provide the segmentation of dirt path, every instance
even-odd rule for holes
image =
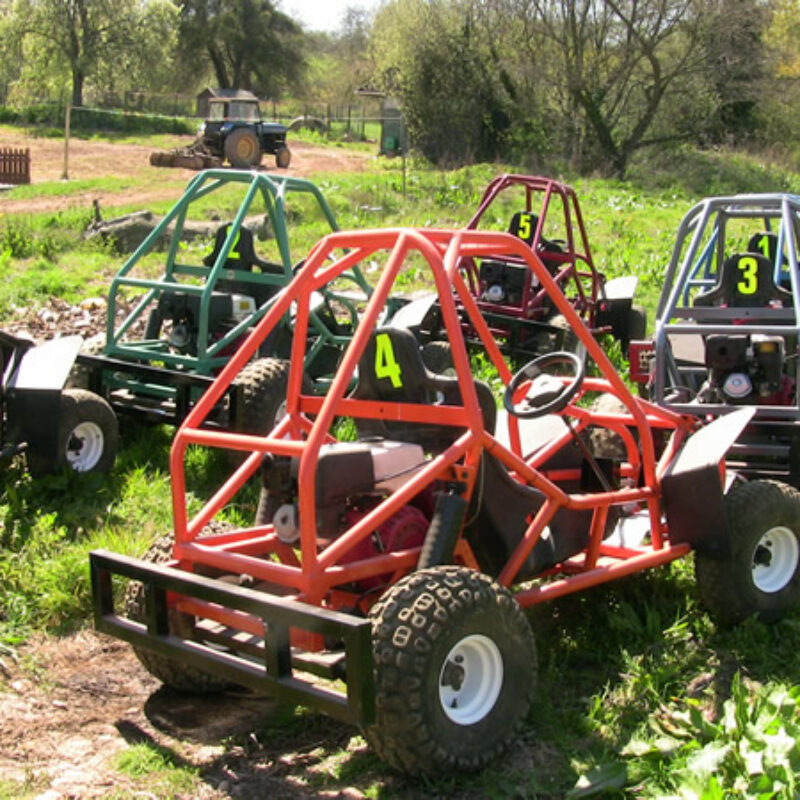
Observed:
[[[270,730],[269,721],[282,713],[273,701],[248,694],[226,693],[210,697],[177,695],[165,689],[142,668],[126,644],[87,631],[68,638],[35,640],[24,647],[14,660],[5,652],[0,660],[0,797],[30,797],[45,800],[104,797],[183,798],[266,798],[277,800],[304,798],[362,798],[362,791],[332,778],[331,760],[371,758],[355,730],[314,714]],[[120,753],[138,743],[147,743],[169,763],[197,771],[200,780],[183,792],[158,774],[137,776],[118,770]],[[22,788],[6,795],[10,785]]]
[[[194,173],[189,170],[152,167],[149,163],[150,146],[99,142],[73,138],[70,143],[68,166],[69,183],[108,176],[131,179],[137,184],[129,190],[106,191],[95,188],[78,189],[67,196],[40,197],[32,200],[13,199],[0,191],[0,214],[35,213],[90,205],[97,198],[102,208],[125,205],[144,208],[151,202],[176,198]],[[363,170],[372,156],[367,152],[315,146],[299,141],[289,141],[293,156],[291,166],[279,173],[306,178],[314,173],[343,171],[356,172]],[[60,180],[64,172],[64,140],[26,137],[0,133],[0,147],[31,148],[31,180],[33,184]],[[175,137],[170,146],[179,147],[191,143],[192,137]],[[264,168],[273,169],[270,156],[264,158]],[[146,181],[146,188],[142,188],[141,180]]]

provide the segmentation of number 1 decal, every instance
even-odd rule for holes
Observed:
[[[768,258],[772,260],[770,235],[765,233],[760,237],[759,242],[759,246],[763,255]]]
[[[376,341],[375,366],[375,374],[378,379],[387,378],[391,379],[393,388],[400,388],[403,386],[400,365],[396,360],[394,355],[390,336],[386,333],[377,334]]]
[[[743,295],[751,295],[756,293],[758,288],[758,280],[757,271],[758,263],[755,257],[747,256],[739,259],[737,266],[741,274],[741,279],[737,284],[737,291]]]

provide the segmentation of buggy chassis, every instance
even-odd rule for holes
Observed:
[[[90,554],[96,628],[131,642],[153,673],[187,689],[198,676],[194,669],[315,707],[361,726],[371,746],[397,769],[433,774],[443,769],[481,767],[509,744],[533,697],[536,659],[532,635],[520,609],[676,560],[694,550],[706,560],[732,558],[724,511],[725,453],[753,414],[747,408],[700,429],[698,421],[633,396],[538,256],[516,236],[493,232],[400,229],[332,233],[315,245],[304,266],[186,418],[170,451],[175,535],[170,562],[160,565],[99,550]],[[565,316],[600,375],[587,378],[574,352],[546,357],[575,367],[575,374],[553,376],[541,358],[512,375],[459,268],[463,259],[491,255],[518,259],[538,278],[558,312]],[[293,302],[297,310],[285,416],[263,437],[206,429],[203,421]],[[303,392],[302,359],[313,291],[357,263],[381,257],[386,264],[325,397]],[[423,367],[414,338],[407,330],[376,326],[406,257],[423,257],[436,286],[456,377],[435,376]],[[197,513],[189,516],[184,461],[188,446],[235,449],[246,458]],[[255,526],[216,532],[208,527],[259,469],[268,513],[260,507]],[[506,389],[506,415],[486,400],[487,386],[472,376],[459,313],[462,308]],[[112,577],[130,577],[141,586],[138,616],[117,609]],[[624,456],[613,458],[594,455],[585,441],[593,429],[609,430],[622,441]],[[356,442],[338,442],[332,432],[336,418],[351,418],[366,435]],[[579,401],[608,392],[625,407],[620,413],[597,413]],[[638,526],[646,539],[608,538],[616,518]],[[538,439],[521,417],[542,417],[550,431]],[[389,474],[381,473],[382,450],[394,446]],[[800,494],[791,501],[800,528]],[[345,684],[320,683],[319,675]]]
[[[681,223],[665,277],[652,341],[633,344],[632,377],[646,387],[653,402],[676,411],[709,419],[746,405],[754,410],[754,419],[730,451],[729,460],[736,469],[752,477],[776,477],[800,487],[800,361],[796,347],[800,338],[800,288],[798,266],[798,245],[800,233],[800,197],[786,194],[752,194],[707,198],[688,211]]]
[[[82,352],[77,359],[83,385],[106,398],[116,413],[155,423],[180,424],[198,397],[211,385],[231,354],[265,313],[280,290],[290,282],[299,265],[291,250],[286,207],[289,197],[309,196],[325,224],[336,231],[335,216],[318,188],[308,180],[259,172],[220,169],[203,171],[190,180],[182,196],[122,266],[110,284],[105,342],[101,352]],[[274,360],[288,358],[292,325],[291,316],[287,312],[268,342],[262,344],[258,355],[273,362],[265,373],[256,371],[249,387],[244,377],[231,385],[208,424],[242,430],[247,428],[246,417],[261,411],[269,388],[263,376],[283,371]],[[350,320],[340,325],[327,309],[334,294],[323,288],[310,314],[307,349],[302,358],[308,376],[323,393],[357,316],[354,302],[346,296],[335,298],[347,310]],[[231,223],[218,227],[213,251],[200,263],[192,263],[192,252],[185,247],[184,232],[190,212],[208,201],[210,195],[236,189],[242,198]],[[263,261],[255,253],[246,220],[260,198],[280,257],[276,262]],[[163,274],[156,279],[141,275],[142,261],[166,239],[168,246]],[[356,265],[342,277],[364,298],[372,291]],[[117,321],[117,311],[122,293],[135,293],[138,301],[124,319]],[[140,324],[144,333],[135,333]]]
[[[579,315],[595,333],[610,333],[627,347],[628,340],[644,335],[644,313],[632,306],[637,280],[633,275],[608,280],[595,266],[577,194],[571,186],[550,178],[518,174],[504,174],[494,178],[487,186],[477,209],[467,224],[466,229],[477,230],[487,224],[496,224],[496,218],[507,213],[508,203],[515,203],[508,230],[525,242],[539,257]],[[553,337],[566,341],[564,320],[551,302],[547,291],[521,259],[512,254],[499,258],[463,258],[460,265],[473,298],[496,339],[500,340],[504,352],[521,356],[546,352]],[[423,341],[437,326],[427,319],[423,325]],[[476,338],[474,329],[465,321],[465,334],[468,339]],[[545,230],[560,236],[564,239],[545,238]]]

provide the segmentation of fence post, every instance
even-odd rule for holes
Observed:
[[[62,180],[68,180],[68,157],[69,149],[70,127],[71,105],[67,103],[65,115],[65,129],[64,152],[64,160],[63,165]]]

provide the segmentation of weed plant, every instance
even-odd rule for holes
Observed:
[[[546,798],[578,797],[777,798],[798,798],[800,765],[800,610],[772,627],[753,621],[731,631],[718,628],[697,604],[690,560],[538,607],[529,612],[539,648],[539,698],[512,754],[478,775],[459,774],[418,783],[389,773],[352,729],[300,708],[270,720],[244,740],[224,743],[231,752],[260,748],[265,758],[293,748],[319,753],[318,766],[304,777],[311,789],[342,790],[354,785],[369,797],[437,797]],[[0,483],[0,644],[13,648],[36,631],[57,635],[90,624],[87,551],[97,547],[138,554],[172,526],[168,467],[169,429],[124,425],[120,456],[110,476],[59,475],[33,481],[18,461],[5,466]],[[674,173],[637,166],[638,181],[575,180],[597,265],[610,277],[632,273],[640,278],[641,301],[652,313],[680,217],[707,190],[770,191],[798,187],[797,176],[781,176],[743,159],[687,152]],[[323,174],[315,178],[343,228],[461,225],[471,216],[489,179],[508,168],[486,164],[443,173],[412,159],[378,162],[362,174]],[[54,295],[74,301],[99,292],[123,259],[79,236],[91,217],[85,210],[0,219],[0,318],[8,319],[13,305],[30,305]],[[150,746],[136,745],[119,760],[116,767],[145,791],[188,796],[203,775]],[[187,482],[193,507],[218,484],[225,468],[211,453],[196,451],[187,458]],[[322,231],[299,215],[292,222],[300,251],[310,249]],[[255,490],[228,512],[231,520],[245,523],[254,516]],[[26,187],[27,196],[57,193],[56,185]],[[497,382],[479,358],[474,365],[478,377]],[[416,289],[420,275],[411,270],[404,280],[409,291]],[[223,218],[227,208],[208,209]]]

